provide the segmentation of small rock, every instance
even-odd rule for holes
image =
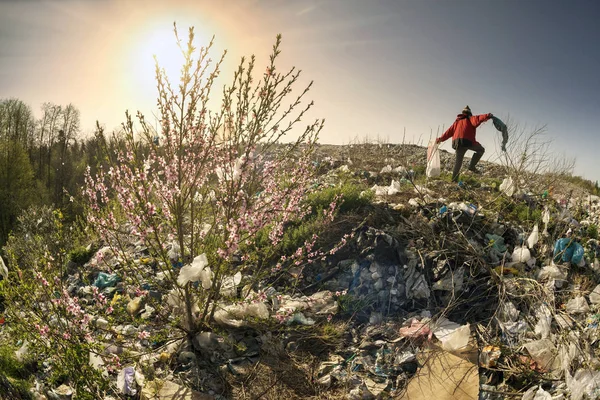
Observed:
[[[96,321],[96,327],[100,329],[107,330],[109,325],[109,323],[106,319],[102,318],[98,318]]]
[[[181,364],[186,365],[195,362],[197,358],[195,354],[195,353],[188,351],[182,351],[178,356],[178,362]]]

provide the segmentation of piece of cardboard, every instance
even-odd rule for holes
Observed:
[[[478,366],[472,362],[442,350],[433,349],[419,356],[419,361],[423,366],[418,370],[416,375],[410,380],[406,392],[400,399],[413,400],[478,400],[479,386]]]

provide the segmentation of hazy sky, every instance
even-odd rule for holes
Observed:
[[[407,141],[427,143],[430,133],[449,125],[467,103],[475,113],[491,112],[500,117],[508,116],[526,126],[546,124],[556,152],[577,158],[576,173],[600,181],[599,133],[600,99],[600,0],[376,0],[120,1],[112,0],[42,1],[38,0],[0,1],[0,98],[15,97],[26,101],[37,113],[42,102],[73,103],[81,110],[83,131],[92,132],[96,119],[111,129],[121,124],[126,109],[150,114],[155,104],[152,53],[156,53],[168,68],[173,66],[171,31],[173,20],[184,30],[194,24],[200,43],[216,35],[216,50],[228,49],[227,75],[242,55],[256,54],[261,65],[266,65],[266,57],[277,33],[283,33],[282,66],[295,65],[303,70],[305,81],[316,81],[310,97],[316,102],[311,118],[326,118],[326,127],[320,138],[323,143],[347,143],[357,137],[371,136],[400,143],[405,128]],[[489,123],[479,129],[478,139],[487,149],[486,158],[495,158],[497,133]]]

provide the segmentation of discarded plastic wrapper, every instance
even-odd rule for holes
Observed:
[[[591,303],[595,305],[600,304],[600,285],[597,285],[589,295],[589,299]]]
[[[552,400],[552,396],[546,391],[543,388],[539,387],[540,388],[533,386],[535,387],[530,388],[528,391],[523,394],[522,400]]]
[[[585,263],[584,256],[584,250],[582,246],[578,243],[574,241],[570,238],[562,238],[555,242],[553,258],[554,256],[554,262],[558,262],[562,260],[564,262],[570,262],[574,264],[580,265],[582,262]]]
[[[566,312],[570,314],[580,314],[588,312],[590,309],[585,297],[581,296],[569,300],[566,305]]]
[[[499,347],[489,345],[484,347],[481,351],[479,358],[479,363],[481,367],[488,368],[495,367],[497,364],[497,362],[501,355],[501,351]]]
[[[442,349],[449,351],[454,351],[467,347],[470,336],[470,324],[462,325],[462,326],[449,320],[444,317],[440,317],[436,322],[434,327],[432,330],[437,339],[442,343]]]
[[[567,370],[566,382],[571,394],[571,400],[582,400],[583,398],[596,399],[600,393],[600,371],[587,370],[583,369],[579,369],[572,378]]]
[[[525,263],[529,261],[531,257],[531,255],[529,249],[525,246],[521,246],[519,247],[515,247],[514,251],[512,255],[512,261],[515,262]]]
[[[117,379],[117,387],[121,393],[130,396],[135,396],[137,392],[135,385],[135,369],[132,366],[126,367],[119,372]]]
[[[502,193],[509,197],[512,197],[515,192],[515,186],[513,181],[511,177],[508,177],[504,179],[499,188]]]
[[[429,327],[430,321],[428,320],[424,322],[420,321],[416,319],[412,319],[410,324],[408,327],[404,327],[400,328],[400,336],[402,337],[409,338],[426,337],[431,340],[433,333]]]
[[[97,277],[93,284],[93,286],[97,287],[99,289],[103,289],[109,287],[114,287],[117,283],[119,281],[119,277],[115,274],[107,274],[103,272],[100,272]]]
[[[553,342],[548,339],[542,339],[530,342],[524,344],[531,357],[541,369],[552,372],[561,368],[560,361],[556,356],[556,348]]]
[[[208,264],[207,256],[204,253],[196,257],[195,257],[191,264],[187,264],[181,268],[177,281],[178,284],[183,287],[189,282],[202,281],[202,286],[205,290],[210,289],[212,282],[212,272]]]
[[[437,177],[440,175],[441,171],[439,152],[439,145],[433,139],[429,144],[427,152],[427,158],[426,177],[431,178]]]
[[[533,248],[538,242],[539,238],[539,229],[537,224],[536,223],[532,232],[528,238],[527,240],[529,248]]]

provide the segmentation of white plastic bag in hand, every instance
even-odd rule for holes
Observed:
[[[429,144],[427,152],[427,160],[426,177],[431,178],[438,177],[441,172],[440,160],[438,148],[439,147],[435,140],[431,140]]]

